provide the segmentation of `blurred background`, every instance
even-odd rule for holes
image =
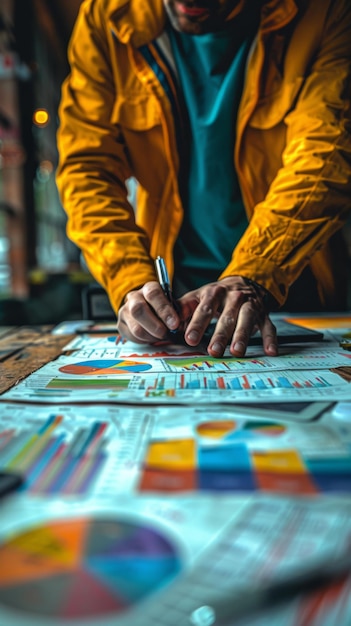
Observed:
[[[82,317],[82,293],[93,280],[81,264],[79,251],[66,237],[66,217],[59,200],[55,183],[55,171],[57,164],[56,134],[58,122],[57,114],[62,82],[68,71],[66,51],[68,42],[81,0],[0,0],[0,324],[49,324]],[[349,223],[344,232],[349,245],[351,269],[351,227]],[[350,295],[351,299],[351,273],[350,269]]]
[[[31,324],[52,323],[81,317],[81,291],[93,278],[81,267],[79,250],[66,238],[66,217],[59,200],[55,183],[55,171],[57,164],[56,133],[58,124],[57,113],[62,82],[68,71],[66,52],[69,38],[81,0],[1,0],[0,5],[0,324]]]

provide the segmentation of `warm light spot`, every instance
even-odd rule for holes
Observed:
[[[42,127],[47,125],[49,121],[49,114],[47,110],[43,109],[36,109],[38,110],[34,111],[33,117],[33,121],[37,126],[41,126]]]

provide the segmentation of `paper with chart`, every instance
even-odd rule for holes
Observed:
[[[328,562],[344,552],[351,539],[351,431],[331,413],[309,423],[301,424],[251,416],[222,406],[220,411],[206,407],[138,407],[115,405],[78,406],[2,403],[0,417],[0,469],[18,471],[26,477],[21,493],[3,503],[0,525],[0,620],[13,626],[33,626],[38,623],[38,612],[48,620],[97,618],[88,622],[94,625],[150,626],[156,623],[169,626],[173,609],[180,620],[211,597],[224,602],[225,594],[242,593],[242,580],[249,587],[275,577],[289,576],[304,563],[305,567]],[[267,616],[268,624],[301,626],[303,611],[309,611],[311,601],[322,604],[319,596],[282,607]],[[327,612],[323,596],[325,618],[331,610],[349,610],[350,588],[347,580],[334,595]],[[104,604],[86,605],[87,591],[90,599],[105,597]],[[148,561],[148,577],[138,575],[143,569],[143,557]],[[113,576],[108,555],[114,554]],[[245,626],[245,622],[235,620],[235,626]],[[84,598],[78,591],[83,584]]]
[[[263,496],[255,499],[215,499],[205,496],[189,499],[126,498],[97,504],[91,501],[84,504],[60,499],[44,501],[18,499],[3,509],[0,527],[0,622],[13,626],[35,626],[39,623],[51,626],[61,623],[88,623],[92,626],[179,626],[200,623],[194,620],[200,607],[214,606],[219,618],[251,594],[253,589],[260,589],[302,571],[319,571],[344,555],[349,547],[351,536],[351,503],[340,500],[312,500]],[[216,622],[234,626],[300,626],[305,623],[315,626],[350,623],[350,579],[342,579],[337,586],[331,585],[306,597],[297,597],[262,614]],[[340,621],[330,622],[336,610]]]
[[[121,345],[106,348],[86,347],[61,356],[32,374],[0,397],[1,400],[23,400],[29,402],[140,402],[156,404],[192,403],[293,402],[351,400],[350,376],[344,375],[351,365],[351,353],[336,347],[320,347],[292,346],[282,348],[278,357],[265,356],[261,349],[251,347],[244,359],[228,356],[216,359],[207,355],[179,354],[180,346],[175,346],[173,354],[171,346],[144,346],[121,341]]]
[[[186,407],[180,411],[178,407],[136,407],[112,405],[88,407],[75,405],[58,405],[54,407],[39,405],[2,404],[0,424],[0,469],[20,472],[26,479],[22,491],[39,497],[113,498],[123,494],[158,495],[205,494],[282,493],[294,495],[351,494],[351,434],[346,425],[326,414],[316,421],[299,423],[263,418],[240,412],[240,407],[234,413],[230,408]]]
[[[303,421],[304,405],[313,400],[349,400],[349,382],[335,371],[349,367],[348,355],[339,351],[301,349],[282,353],[279,361],[264,358],[258,350],[249,351],[247,359],[213,361],[204,354],[186,352],[183,346],[137,346],[122,341],[120,346],[90,344],[36,372],[14,388],[0,402],[0,469],[19,471],[26,475],[22,491],[1,503],[0,536],[0,622],[12,626],[55,626],[65,620],[99,626],[181,626],[190,622],[198,608],[213,600],[221,606],[234,597],[249,596],[253,587],[301,570],[301,566],[322,568],[346,554],[351,540],[351,425],[336,416],[333,406],[310,422]],[[351,623],[351,579],[342,580],[306,598],[299,598],[254,617],[233,620],[236,626],[327,626]],[[279,411],[285,398],[294,403],[296,419],[280,420]],[[262,398],[268,398],[270,414],[262,407]],[[273,400],[268,385],[279,397]]]

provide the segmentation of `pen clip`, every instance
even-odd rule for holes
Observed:
[[[171,295],[171,290],[169,277],[166,265],[164,260],[162,257],[158,256],[155,261],[155,267],[157,275],[158,280],[163,290]]]

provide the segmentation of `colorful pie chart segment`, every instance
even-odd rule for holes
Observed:
[[[220,420],[218,421],[212,421],[204,422],[200,423],[197,427],[197,431],[200,436],[215,439],[221,439],[225,437],[230,433],[234,431],[236,427],[236,422],[233,420]]]
[[[269,437],[280,436],[286,432],[287,426],[283,424],[275,422],[265,421],[247,421],[244,426],[244,430],[250,431],[258,436],[265,436]]]
[[[92,360],[69,364],[63,366],[59,368],[59,371],[65,374],[78,375],[80,376],[85,375],[111,375],[137,373],[144,372],[152,368],[152,365],[148,363],[117,359],[111,360],[106,359],[104,360]]]
[[[105,518],[83,518],[50,522],[16,535],[0,546],[0,605],[6,608],[33,615],[65,620],[83,619],[89,617],[97,618],[126,611],[151,594],[169,583],[182,569],[181,558],[172,542],[158,531],[139,522]]]
[[[238,428],[235,432],[231,432],[226,436],[226,440],[231,440],[252,441],[264,438],[274,438],[282,436],[287,431],[287,426],[278,422],[262,420],[248,420]]]

